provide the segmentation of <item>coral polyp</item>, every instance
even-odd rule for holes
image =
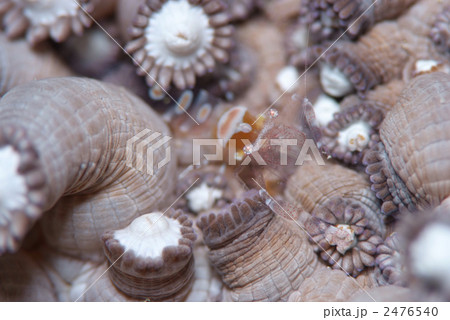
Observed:
[[[229,25],[227,15],[223,12],[225,8],[219,0],[211,1],[179,0],[175,1],[148,1],[139,8],[138,15],[134,20],[135,34],[131,42],[127,44],[126,50],[134,54],[136,61],[142,65],[138,70],[140,74],[144,75],[149,86],[157,83],[167,90],[172,81],[178,89],[192,88],[195,84],[197,76],[201,76],[213,71],[217,63],[226,63],[229,58],[229,50],[233,44],[232,36],[233,28]]]

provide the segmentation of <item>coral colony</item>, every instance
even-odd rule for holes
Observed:
[[[0,0],[0,259],[0,301],[372,301],[448,301],[450,297],[450,105],[450,0],[103,0]],[[347,315],[350,309],[325,308],[323,318]],[[358,317],[366,316],[366,308],[356,310]]]

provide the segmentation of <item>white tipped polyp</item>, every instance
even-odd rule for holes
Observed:
[[[320,94],[316,102],[314,103],[313,108],[315,113],[316,119],[319,125],[324,127],[332,120],[335,113],[340,111],[340,106],[338,102],[334,99],[325,94]]]
[[[348,127],[340,131],[338,135],[338,143],[342,146],[347,147],[351,151],[361,151],[368,145],[370,137],[370,127],[365,121],[359,121],[352,124]]]
[[[191,211],[198,213],[202,211],[211,209],[216,201],[222,197],[222,191],[218,189],[209,187],[204,181],[200,186],[190,191],[186,196],[188,201],[188,205]]]
[[[345,74],[340,70],[338,68],[326,63],[321,65],[320,74],[320,79],[321,85],[324,91],[328,94],[334,97],[342,97],[352,92],[353,90],[353,86]]]
[[[18,171],[20,160],[19,154],[10,146],[0,147],[0,226],[5,225],[5,219],[8,219],[8,212],[24,208],[27,202],[26,193],[27,195],[27,187],[25,179]]]
[[[424,228],[416,240],[412,243],[410,248],[411,260],[412,265],[411,266],[412,271],[416,276],[432,280],[438,281],[448,289],[450,289],[450,252],[447,247],[450,243],[450,226],[439,223],[432,223]]]
[[[54,24],[59,18],[64,17],[75,17],[79,9],[78,5],[75,1],[71,0],[28,0],[24,9],[24,14],[29,20],[32,25],[42,25],[49,26]]]
[[[202,56],[212,45],[212,41],[214,36],[214,31],[209,25],[209,19],[207,13],[206,15],[201,6],[195,6],[191,4],[186,0],[175,0],[164,3],[160,11],[153,13],[145,32],[148,42],[145,48],[150,56],[156,57],[156,64],[173,67],[176,69],[184,69],[194,64],[198,57]]]
[[[137,218],[127,227],[123,229],[115,231],[114,238],[119,241],[126,251],[130,250],[134,251],[135,255],[142,258],[154,258],[161,257],[164,248],[168,246],[177,246],[179,241],[182,237],[180,223],[176,220],[164,216],[163,213],[157,212],[143,215]]]
[[[296,29],[293,33],[290,39],[290,40],[294,42],[296,49],[297,47],[299,51],[306,49],[308,46],[309,41],[307,28],[303,26],[301,26]]]
[[[423,60],[417,60],[415,63],[415,74],[418,74],[430,72],[439,65],[439,62],[438,62],[434,60],[427,60],[421,59]]]
[[[282,68],[277,75],[276,79],[276,83],[280,89],[284,92],[293,92],[297,87],[297,81],[299,77],[299,74],[297,70],[294,66],[287,66],[283,68]]]

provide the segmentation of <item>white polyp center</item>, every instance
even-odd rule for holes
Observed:
[[[343,130],[340,131],[337,138],[340,145],[347,147],[351,151],[361,151],[368,145],[370,137],[370,132],[371,128],[365,121],[359,121],[352,124]]]
[[[302,26],[303,27],[300,27],[295,30],[290,38],[290,42],[291,41],[294,43],[295,47],[299,49],[299,51],[306,49],[308,46],[309,39],[308,38],[308,31],[306,27]]]
[[[24,14],[29,20],[32,25],[47,25],[45,26],[53,25],[59,18],[64,17],[72,17],[76,16],[79,9],[79,7],[75,1],[71,0],[26,0],[26,5],[24,9]]]
[[[448,288],[450,288],[450,252],[447,247],[450,243],[450,226],[438,223],[434,223],[425,227],[416,240],[412,243],[410,248],[411,260],[411,270],[415,275],[432,280],[438,281],[443,284]]]
[[[280,70],[276,77],[276,83],[279,88],[284,92],[293,92],[298,87],[297,83],[298,77],[299,79],[299,74],[297,70],[294,66],[286,66]]]
[[[430,72],[437,68],[438,67],[440,63],[434,60],[417,60],[415,63],[415,67],[414,74],[418,74]]]
[[[439,65],[439,64],[437,61],[433,60],[417,60],[415,64],[415,69],[416,73],[428,72]]]
[[[356,239],[354,231],[349,225],[345,224],[340,224],[335,226],[330,226],[325,232],[325,238],[331,245],[336,246],[337,251],[343,254],[349,249],[354,247],[356,243]]]
[[[329,64],[322,64],[320,70],[320,79],[321,85],[324,91],[328,94],[334,97],[342,97],[353,91],[353,86],[347,77],[342,71],[335,67]]]
[[[204,182],[200,186],[194,189],[187,193],[186,197],[188,201],[188,206],[191,211],[198,213],[207,210],[211,209],[217,200],[221,198],[223,193],[222,190],[210,187]]]
[[[4,226],[6,223],[5,219],[9,221],[9,216],[8,212],[24,208],[27,202],[26,193],[27,195],[27,187],[25,179],[18,171],[20,160],[19,154],[10,146],[0,147],[0,226]]]
[[[161,257],[164,248],[168,246],[177,246],[179,241],[182,237],[180,223],[176,220],[164,216],[163,213],[157,212],[143,215],[135,219],[128,227],[114,232],[114,238],[119,241],[125,250],[134,250],[136,257],[149,258],[154,258]]]
[[[313,106],[314,111],[315,113],[316,119],[319,125],[324,127],[332,120],[335,113],[340,111],[340,106],[338,102],[334,99],[325,94],[321,94],[316,101]]]
[[[145,32],[146,36],[149,40],[145,48],[151,56],[156,57],[156,63],[160,65],[169,66],[182,69],[194,64],[198,57],[203,55],[211,46],[214,30],[209,25],[209,20],[201,6],[195,6],[191,4],[186,0],[173,0],[165,3],[162,7],[160,11],[154,13],[151,17]]]

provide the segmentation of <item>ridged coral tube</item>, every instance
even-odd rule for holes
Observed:
[[[385,231],[385,226],[379,213],[379,204],[375,195],[370,189],[370,184],[365,176],[352,170],[336,164],[328,163],[324,166],[317,165],[311,162],[307,162],[303,165],[299,166],[297,170],[288,181],[285,193],[286,199],[293,203],[300,202],[303,207],[306,211],[311,213],[322,206],[328,201],[336,197],[347,199],[355,202],[363,208],[365,212],[365,218],[368,219],[372,229],[376,231],[380,235],[384,235]]]
[[[389,21],[378,24],[367,34],[360,38],[358,42],[345,41],[339,42],[327,53],[326,57],[327,63],[336,67],[344,74],[357,91],[363,93],[368,90],[379,84],[386,83],[394,79],[400,78],[406,63],[411,57],[418,57],[429,56],[431,52],[431,40],[417,36],[406,29],[400,28],[397,22],[393,22]]]
[[[366,154],[364,161],[367,165],[366,171],[370,176],[373,190],[377,193],[377,197],[383,200],[382,211],[386,214],[392,214],[403,208],[409,210],[422,209],[439,205],[444,199],[450,195],[450,161],[448,155],[450,148],[450,131],[448,125],[450,118],[450,76],[444,73],[436,72],[415,77],[404,90],[396,105],[387,115],[380,128],[380,134],[381,142],[373,147],[371,151]]]
[[[395,21],[386,21],[376,24],[368,33],[364,35],[356,42],[346,40],[337,42],[325,55],[328,66],[322,69],[321,80],[325,91],[337,96],[343,96],[346,92],[329,92],[336,85],[331,82],[332,76],[347,85],[351,83],[358,93],[363,94],[369,89],[379,84],[387,83],[392,80],[401,78],[403,70],[408,62],[413,62],[419,59],[432,59],[441,60],[442,56],[438,53],[440,44],[436,43],[436,35],[433,36],[432,30],[446,32],[441,26],[436,29],[436,20],[442,18],[441,14],[445,9],[444,1],[424,0],[412,6],[405,14]],[[339,76],[335,72],[330,72],[329,65],[337,68],[340,72]],[[348,93],[348,87],[344,90]]]
[[[111,266],[109,273],[110,279],[119,290],[131,297],[144,299],[148,298],[152,301],[181,301],[187,297],[194,281],[194,267],[193,246],[196,236],[192,227],[192,222],[180,211],[172,210],[166,213],[153,213],[144,215],[134,220],[127,228],[119,230],[106,232],[103,236],[105,254]]]
[[[257,190],[251,190],[244,194],[242,200],[236,201],[219,213],[202,217],[198,224],[203,233],[204,241],[210,250],[209,255],[211,262],[218,271],[227,287],[231,290],[230,299],[234,301],[286,301],[291,293],[299,287],[304,280],[310,276],[318,266],[317,259],[304,231],[293,220],[284,218],[275,214],[265,203]]]
[[[158,208],[168,197],[173,187],[175,161],[171,161],[151,175],[127,164],[127,141],[147,129],[165,136],[169,134],[168,129],[150,107],[125,89],[92,80],[80,78],[54,78],[29,83],[12,89],[0,101],[0,163],[0,175],[7,178],[6,182],[1,178],[0,189],[9,191],[0,195],[0,252],[15,251],[29,228],[48,210],[42,227],[49,245],[73,256],[83,256],[102,255],[100,238],[104,231],[124,227],[138,216]],[[154,150],[154,163],[158,163],[167,157],[165,147]]]
[[[57,55],[49,46],[43,45],[34,50],[29,47],[25,40],[9,41],[5,35],[0,34],[0,68],[1,72],[0,79],[0,97],[9,90],[18,85],[34,80],[52,77],[60,77],[69,76],[73,74]]]
[[[353,0],[326,0],[322,1],[312,0],[304,0],[302,4],[303,5],[302,12],[305,16],[304,18],[305,22],[311,24],[312,39],[318,41],[329,38],[337,37],[346,32],[349,37],[354,38],[371,28],[374,24],[380,21],[396,18],[406,10],[411,5],[417,1],[417,0]]]

